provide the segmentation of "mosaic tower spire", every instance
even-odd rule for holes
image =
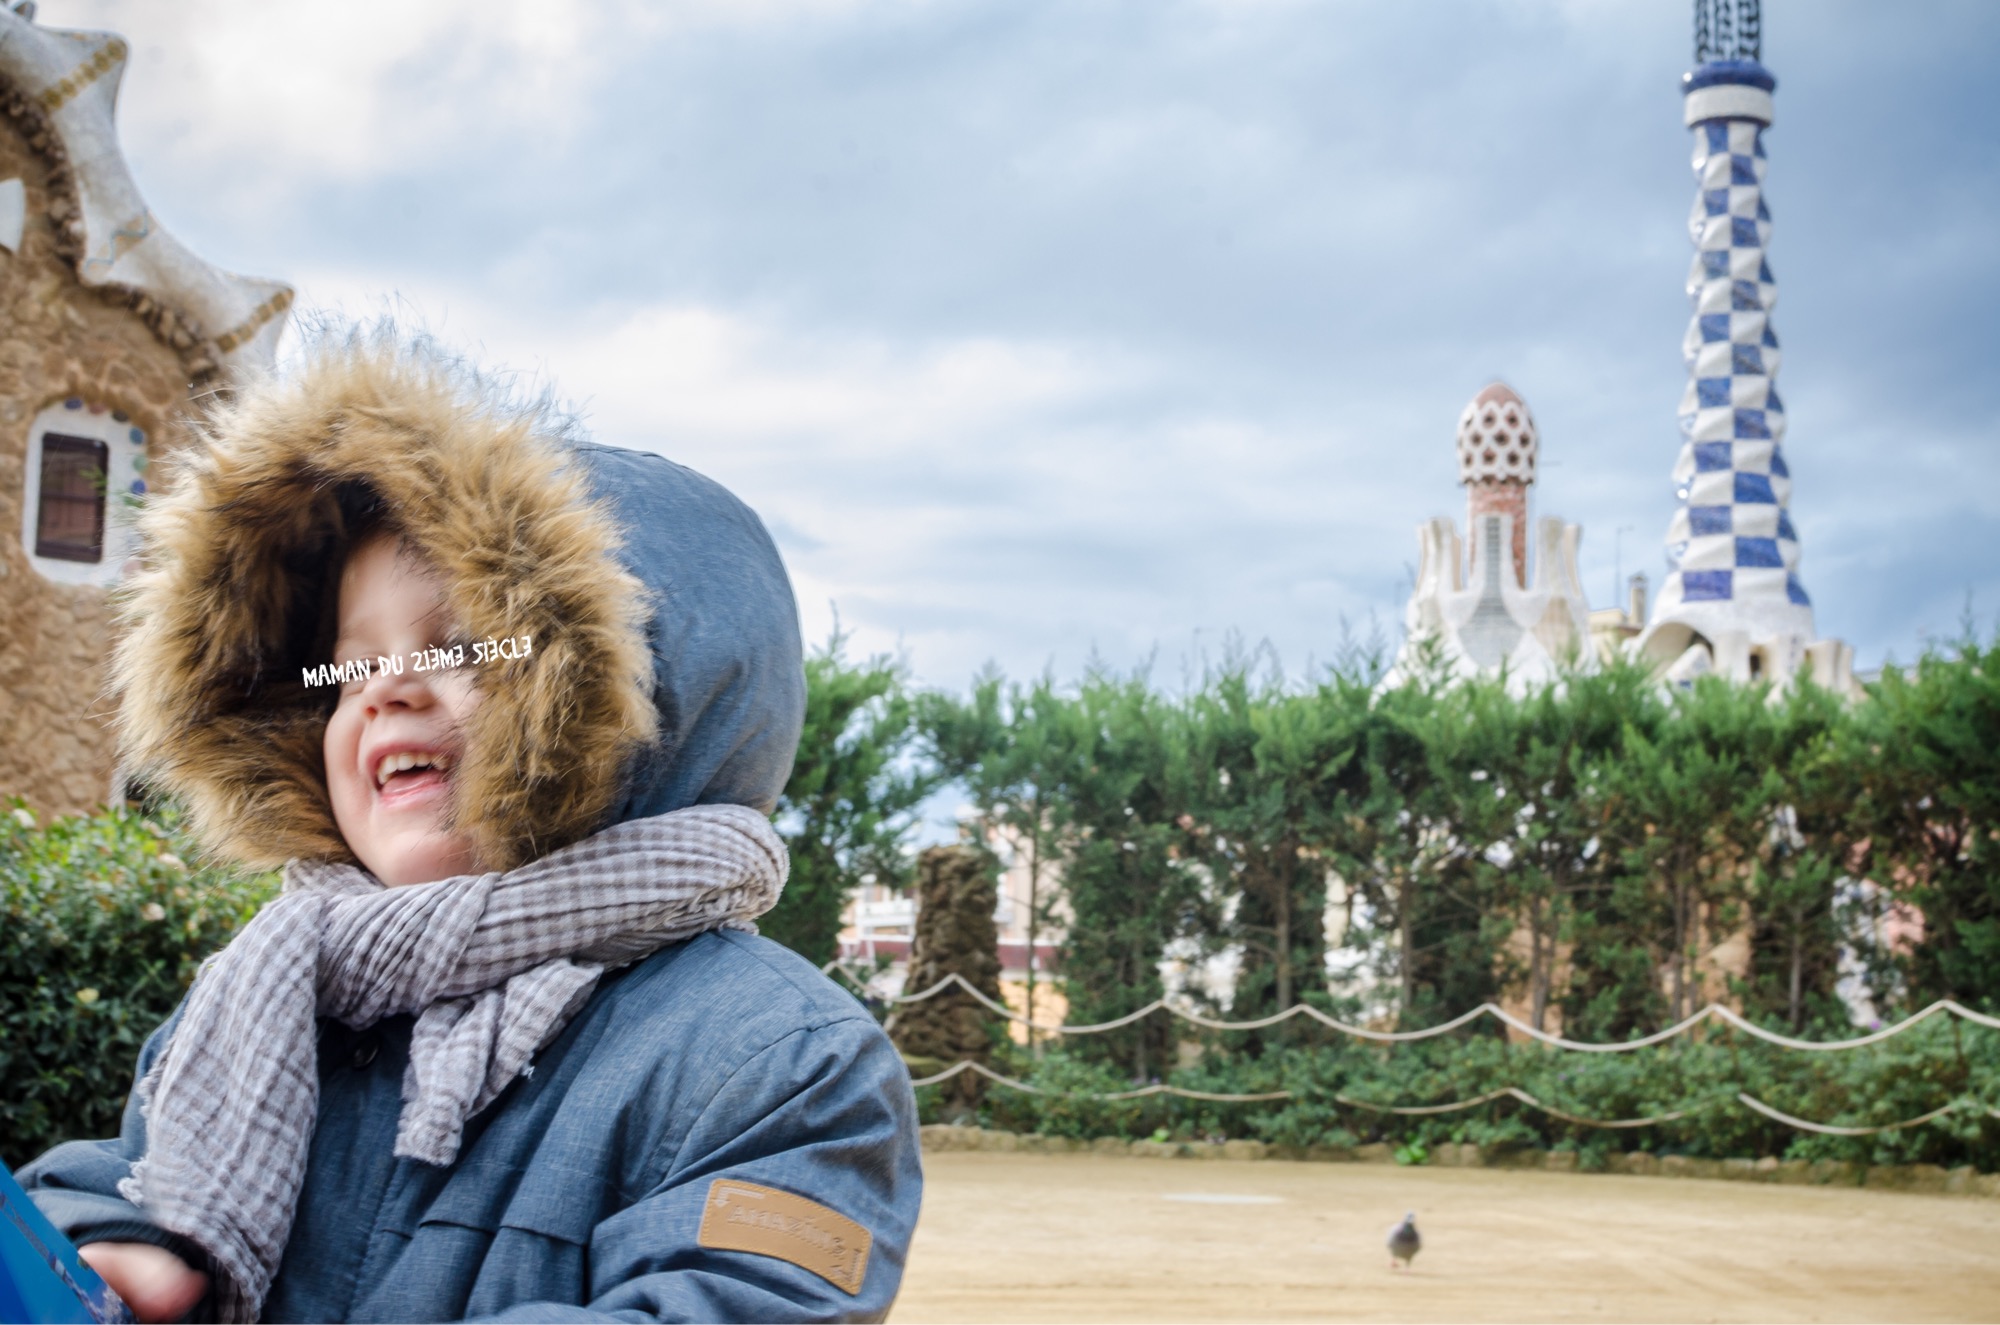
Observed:
[[[1815,635],[1811,603],[1798,572],[1801,547],[1788,511],[1792,478],[1782,448],[1787,419],[1775,383],[1781,352],[1771,316],[1778,290],[1767,256],[1772,224],[1763,189],[1767,160],[1762,134],[1773,121],[1774,76],[1758,61],[1760,28],[1756,0],[1696,0],[1696,68],[1683,77],[1684,120],[1694,133],[1693,168],[1698,185],[1689,225],[1695,251],[1686,286],[1694,310],[1682,345],[1690,377],[1678,413],[1683,442],[1673,474],[1679,504],[1666,538],[1670,570],[1639,648],[1685,674],[1713,669],[1745,679],[1788,676],[1804,658]]]

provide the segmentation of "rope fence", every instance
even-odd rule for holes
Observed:
[[[1302,1003],[1265,1017],[1241,1021],[1216,1020],[1158,999],[1117,1019],[1089,1025],[1039,1023],[991,998],[954,972],[919,993],[890,997],[884,1001],[897,1006],[920,1002],[940,995],[954,985],[995,1014],[1044,1034],[1062,1036],[1097,1034],[1123,1028],[1161,1011],[1194,1026],[1216,1031],[1246,1031],[1264,1029],[1303,1015],[1347,1036],[1382,1043],[1412,1042],[1444,1035],[1487,1015],[1534,1040],[1573,1052],[1620,1053],[1650,1047],[1688,1033],[1706,1021],[1715,1020],[1765,1042],[1794,1050],[1824,1052],[1858,1049],[1890,1039],[1941,1013],[1989,1028],[2000,1029],[2000,1018],[1977,1012],[1949,999],[1940,1000],[1893,1025],[1858,1037],[1834,1041],[1811,1041],[1783,1035],[1758,1025],[1723,1005],[1711,1003],[1674,1025],[1647,1036],[1619,1042],[1592,1042],[1573,1040],[1538,1029],[1488,1001],[1436,1026],[1408,1031],[1384,1031],[1343,1022],[1318,1009]],[[829,962],[822,972],[840,975],[859,988],[866,984],[842,966]]]
[[[1972,1112],[2000,1118],[2000,1111],[1968,1100],[1954,1101],[1915,1118],[1869,1127],[1855,1127],[1818,1123],[1780,1111],[1745,1092],[1719,1096],[1686,1108],[1634,1119],[1594,1119],[1564,1111],[1513,1085],[1467,1099],[1434,1105],[1393,1105],[1357,1099],[1335,1092],[1330,1097],[1341,1105],[1403,1116],[1428,1116],[1463,1111],[1509,1097],[1552,1117],[1576,1125],[1601,1129],[1634,1129],[1677,1121],[1733,1100],[1766,1117],[1795,1129],[1826,1135],[1850,1137],[1866,1136],[1922,1125],[1954,1112]],[[973,1060],[963,1060],[940,1072],[912,1080],[913,1087],[936,1085],[970,1071],[1006,1088],[1047,1097],[1113,1102],[1163,1095],[1220,1103],[1270,1102],[1297,1098],[1291,1090],[1241,1094],[1216,1093],[1157,1083],[1124,1091],[1099,1093],[1053,1091],[997,1072]]]
[[[1057,1098],[1103,1101],[1121,1101],[1160,1095],[1227,1103],[1273,1101],[1293,1098],[1292,1092],[1286,1090],[1249,1094],[1222,1094],[1157,1083],[1120,1092],[1094,1093],[1053,1091],[998,1073],[975,1061],[964,1060],[938,1073],[912,1080],[913,1088],[938,1084],[969,1070],[998,1084],[1027,1093]]]
[[[1711,1003],[1678,1023],[1646,1036],[1620,1042],[1581,1042],[1540,1030],[1488,1001],[1436,1026],[1409,1031],[1384,1031],[1344,1022],[1303,1002],[1269,1016],[1239,1021],[1210,1018],[1160,999],[1114,1020],[1085,1025],[1039,1023],[984,994],[955,972],[920,992],[885,998],[894,1007],[922,1002],[957,988],[1000,1017],[1052,1036],[1097,1034],[1119,1029],[1162,1011],[1187,1024],[1215,1031],[1259,1031],[1302,1015],[1347,1036],[1380,1043],[1413,1042],[1448,1034],[1486,1015],[1535,1040],[1565,1050],[1596,1053],[1621,1053],[1651,1047],[1689,1033],[1710,1019],[1779,1047],[1810,1052],[1848,1051],[1887,1041],[1940,1014],[1953,1016],[1983,1027],[2000,1029],[2000,1018],[1974,1011],[1950,999],[1939,1000],[1899,1022],[1862,1036],[1833,1041],[1809,1041],[1767,1030],[1721,1004]],[[1862,1128],[1815,1122],[1786,1113],[1745,1092],[1724,1095],[1678,1110],[1632,1119],[1594,1119],[1560,1110],[1513,1085],[1468,1099],[1433,1105],[1391,1105],[1332,1093],[1331,1099],[1345,1106],[1404,1116],[1423,1116],[1459,1112],[1509,1098],[1572,1125],[1603,1129],[1634,1129],[1678,1121],[1721,1104],[1736,1103],[1787,1127],[1829,1136],[1861,1137],[1923,1125],[1956,1112],[1974,1112],[2000,1119],[2000,1111],[1969,1100],[1956,1100],[1914,1118]],[[969,1070],[1005,1088],[1046,1097],[1113,1102],[1163,1095],[1219,1103],[1272,1102],[1297,1098],[1291,1090],[1236,1094],[1210,1092],[1160,1083],[1114,1092],[1058,1092],[998,1073],[980,1063],[966,1059],[937,1073],[912,1080],[915,1087],[939,1084]],[[858,988],[866,982],[836,961],[821,968],[824,973],[840,975]]]

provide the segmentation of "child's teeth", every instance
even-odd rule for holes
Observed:
[[[449,770],[451,762],[448,756],[413,752],[403,752],[385,757],[378,763],[377,776],[378,787],[384,784],[392,774],[418,767],[432,767],[443,773]]]

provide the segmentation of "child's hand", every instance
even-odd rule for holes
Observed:
[[[89,1243],[79,1249],[80,1257],[95,1270],[130,1307],[140,1322],[168,1322],[180,1320],[202,1297],[208,1289],[208,1276],[192,1268],[174,1253],[148,1243],[102,1241]]]

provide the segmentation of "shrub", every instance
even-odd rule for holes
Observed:
[[[1156,1096],[1139,1101],[1101,1102],[1075,1097],[1129,1089],[1136,1083],[1063,1047],[1012,1067],[1048,1094],[1032,1095],[999,1088],[989,1091],[980,1118],[985,1125],[1057,1135],[1141,1137],[1163,1128],[1174,1140],[1242,1136],[1294,1148],[1386,1142],[1409,1162],[1421,1162],[1441,1143],[1576,1150],[1583,1168],[1601,1168],[1612,1152],[1638,1150],[1713,1158],[1835,1159],[1868,1164],[1931,1163],[2000,1172],[2000,1032],[1936,1018],[1908,1032],[1862,1049],[1834,1052],[1791,1051],[1725,1031],[1622,1054],[1576,1053],[1482,1036],[1448,1037],[1391,1046],[1344,1041],[1251,1054],[1214,1052],[1167,1078],[1172,1084],[1221,1094],[1291,1090],[1292,1099],[1265,1103],[1221,1103]],[[1619,1120],[1686,1112],[1685,1117],[1642,1128],[1604,1129],[1569,1123],[1507,1097],[1455,1113],[1402,1117],[1336,1099],[1399,1105],[1436,1105],[1472,1098],[1509,1086],[1517,1086],[1553,1108],[1588,1119]],[[1960,1108],[1931,1123],[1865,1137],[1826,1136],[1797,1130],[1757,1114],[1734,1100],[1739,1090],[1793,1116],[1836,1125],[1867,1126],[1903,1121],[1955,1101]]]
[[[171,811],[150,816],[119,809],[40,826],[18,798],[0,813],[0,1160],[15,1167],[66,1139],[115,1135],[140,1046],[177,1005],[203,958],[226,943],[276,888],[276,875],[245,878],[214,868],[190,866],[195,851]]]
[[[1088,1098],[1132,1089],[1132,1083],[1106,1065],[1060,1052],[1050,1052],[1032,1065],[1017,1051],[1011,1062],[1003,1059],[999,1068],[1028,1081],[1049,1093],[1036,1095],[997,1086],[988,1086],[980,1116],[981,1125],[1079,1139],[1110,1135],[1133,1140],[1153,1133],[1165,1113],[1156,1099],[1112,1101]],[[923,1095],[938,1093],[931,1087]]]

